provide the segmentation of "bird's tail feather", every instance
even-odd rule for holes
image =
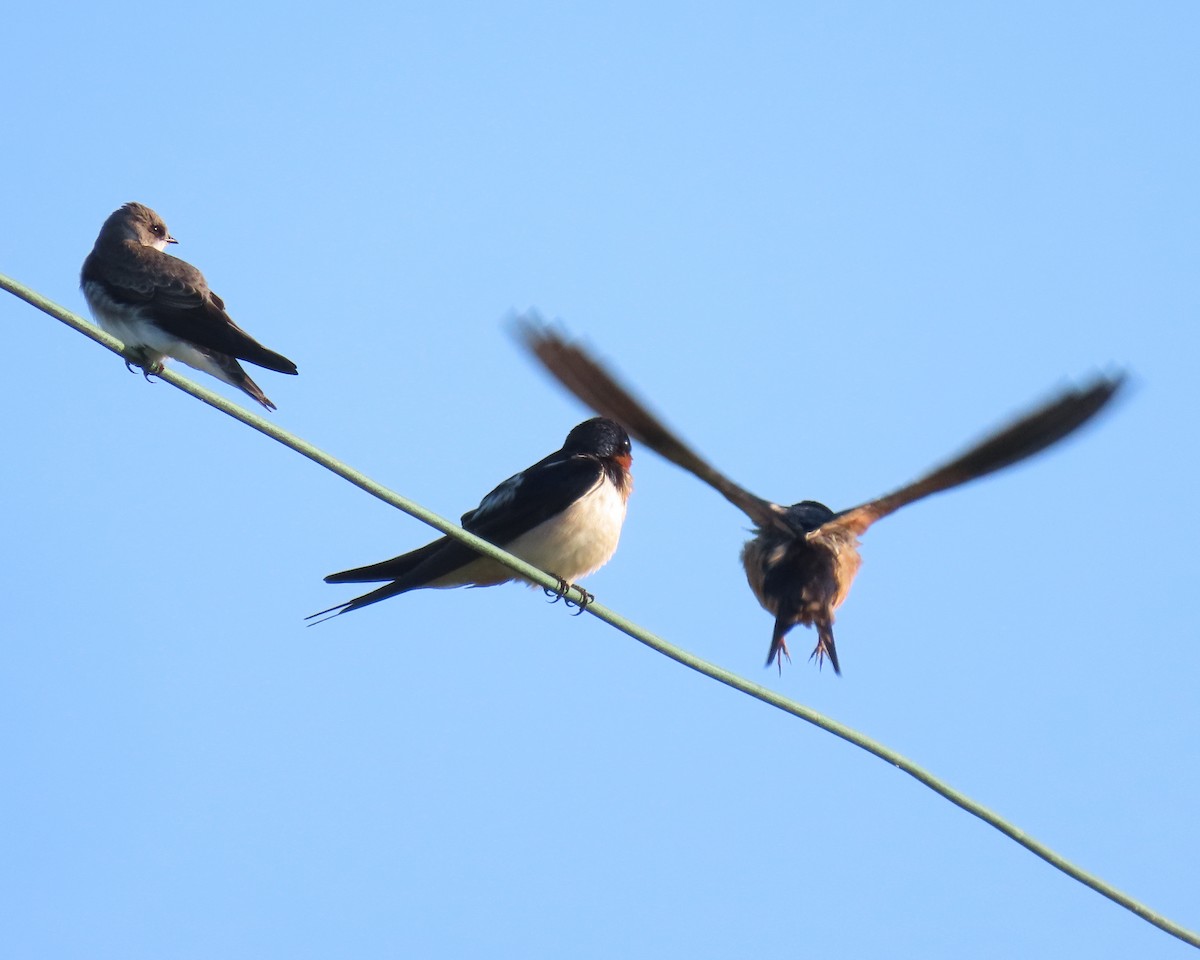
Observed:
[[[269,411],[276,411],[276,406],[246,372],[237,359],[231,356],[215,352],[205,351],[202,356],[210,365],[206,370],[226,382],[240,389],[255,400]]]
[[[832,626],[829,622],[819,622],[815,624],[818,634],[818,642],[810,656],[810,660],[815,658],[819,667],[823,664],[824,658],[828,658],[836,675],[840,676],[841,672],[838,660]]]
[[[323,617],[327,619],[344,614],[409,591],[418,588],[419,584],[393,582],[346,602],[330,607],[306,617],[303,619],[319,622],[325,621],[316,619]],[[326,613],[332,616],[325,617]]]
[[[387,560],[330,574],[324,578],[326,583],[341,583],[394,581],[410,573],[423,562],[435,555],[446,545],[446,538],[441,538],[413,551]]]
[[[794,625],[794,621],[788,618],[776,618],[775,626],[769,651],[765,666],[769,667],[774,663],[778,662],[778,670],[782,673],[782,664],[785,657],[790,664],[791,659],[786,642],[786,634]]]

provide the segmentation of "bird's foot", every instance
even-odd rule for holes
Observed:
[[[579,615],[595,600],[594,595],[576,584],[572,584],[560,576],[555,576],[557,583],[557,589],[543,588],[545,595],[552,598],[551,603],[562,600],[567,608],[578,607],[575,616]],[[582,599],[578,601],[571,600],[568,595],[573,588],[578,590],[581,595]]]
[[[782,665],[785,658],[790,665],[793,662],[785,639],[781,638],[779,648],[776,654],[776,662],[778,673],[781,677],[782,673]]]
[[[811,662],[815,659],[819,670],[823,668],[826,658],[830,660],[832,668],[836,674],[840,675],[841,671],[837,659],[836,654],[831,648],[826,646],[823,642],[819,642],[810,655],[809,660]]]
[[[586,609],[595,599],[594,595],[577,584],[572,585],[581,593],[581,599],[578,601],[574,601],[564,595],[564,602],[567,607],[577,607],[575,616],[581,615]]]
[[[124,362],[127,370],[132,373],[140,371],[148,382],[153,382],[152,377],[161,373],[165,367],[161,361],[151,361],[144,355],[140,353],[126,355]],[[140,369],[135,371],[135,366]]]

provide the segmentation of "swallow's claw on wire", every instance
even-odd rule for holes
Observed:
[[[564,602],[567,607],[578,607],[574,615],[578,616],[582,614],[590,604],[594,602],[595,598],[593,594],[576,584],[568,585],[579,591],[581,595],[581,600],[574,601],[564,594]]]
[[[571,588],[571,584],[565,579],[557,575],[553,575],[557,582],[557,588],[543,587],[543,591],[546,596],[550,598],[551,604],[565,599]]]

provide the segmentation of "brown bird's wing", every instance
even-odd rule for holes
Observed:
[[[686,445],[578,344],[570,342],[557,331],[528,315],[516,320],[516,333],[521,342],[563,386],[598,414],[617,421],[637,440],[673,463],[710,485],[762,527],[781,523],[782,508],[745,490],[716,469]]]
[[[1112,377],[1102,376],[1081,388],[1067,390],[1051,401],[985,439],[952,461],[892,493],[842,512],[807,536],[811,539],[819,537],[830,528],[836,526],[860,535],[877,520],[914,501],[984,476],[1030,457],[1069,435],[1096,415],[1113,397],[1125,381],[1124,373]]]
[[[158,326],[171,335],[208,350],[250,362],[268,369],[287,374],[297,374],[297,368],[294,362],[262,345],[243,330],[227,315],[222,299],[211,291],[199,270],[184,261],[149,247],[138,246],[126,250],[130,258],[106,258],[107,291],[116,301],[146,308]]]

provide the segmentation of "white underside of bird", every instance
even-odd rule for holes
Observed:
[[[138,360],[149,366],[157,365],[166,357],[170,357],[240,389],[243,385],[216,362],[210,353],[165,332],[137,308],[118,303],[108,296],[100,284],[87,282],[84,287],[84,294],[101,327],[122,342],[129,352],[140,355]]]
[[[510,553],[543,570],[572,582],[597,570],[610,560],[617,548],[626,510],[626,497],[603,475],[594,486],[565,510],[505,544],[498,544]],[[487,586],[522,578],[510,569],[489,558],[481,556],[446,576],[430,582],[427,586],[437,588],[467,585]]]

